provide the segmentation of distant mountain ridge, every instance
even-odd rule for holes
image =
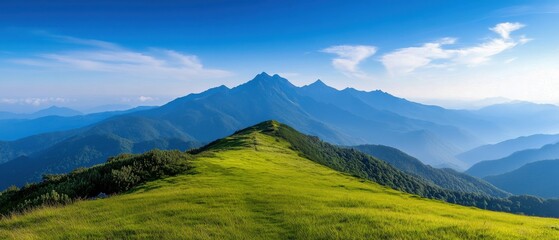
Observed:
[[[463,164],[455,159],[453,154],[479,144],[480,140],[464,129],[449,125],[431,122],[428,117],[418,117],[422,111],[446,111],[438,107],[419,104],[395,97],[379,90],[370,92],[364,92],[349,88],[339,91],[326,85],[319,80],[314,83],[300,88],[298,92],[319,102],[326,103],[345,110],[358,117],[366,119],[369,123],[351,133],[355,136],[363,135],[365,130],[367,134],[360,143],[380,143],[401,148],[426,161],[432,165],[443,167],[464,168]],[[428,147],[417,145],[426,143]],[[409,139],[403,142],[402,139]]]
[[[536,134],[557,134],[557,130],[559,129],[559,106],[548,104],[539,104],[521,101],[513,101],[513,102],[498,104],[485,107],[476,111],[471,112],[478,117],[492,122],[498,125],[502,131],[503,136],[509,136],[505,138],[507,139],[515,138],[519,136],[526,136]]]
[[[519,137],[494,144],[484,145],[457,155],[457,158],[468,164],[472,165],[482,161],[503,158],[509,156],[515,152],[530,149],[535,149],[543,147],[545,145],[559,142],[559,134],[549,135],[551,134],[538,134],[534,135]]]
[[[559,179],[558,175],[559,171],[559,160],[543,160],[529,163],[513,171],[499,175],[485,177],[485,179],[495,185],[512,193],[517,194],[531,195],[548,198],[559,198]]]
[[[82,115],[83,113],[79,111],[64,107],[52,106],[45,109],[40,110],[36,112],[28,114],[24,114],[5,112],[0,112],[0,119],[32,119],[49,116],[57,116],[66,117],[73,116]]]
[[[474,176],[485,178],[484,177],[503,174],[518,169],[526,164],[538,161],[552,159],[559,159],[559,143],[545,145],[538,149],[530,149],[516,152],[507,157],[495,160],[483,161],[476,164],[465,172]]]
[[[111,117],[128,113],[150,109],[151,107],[142,107],[144,106],[122,111],[115,111],[95,113],[83,115],[62,116],[52,115],[31,119],[8,119],[0,120],[0,141],[9,141],[40,134],[59,131],[65,131],[79,128],[96,123]]]
[[[438,186],[446,189],[463,192],[483,194],[496,197],[508,197],[510,194],[498,188],[483,180],[470,176],[466,174],[457,172],[451,169],[438,169],[424,164],[417,159],[397,149],[391,147],[379,145],[361,145],[350,147],[379,159],[387,162],[394,167],[402,171],[421,178]]]

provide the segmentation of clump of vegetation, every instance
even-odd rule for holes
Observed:
[[[143,154],[124,154],[108,159],[107,163],[89,168],[79,168],[68,174],[54,174],[44,175],[41,183],[29,184],[22,188],[11,187],[0,193],[0,215],[6,215],[14,213],[19,213],[42,206],[63,205],[81,199],[93,198],[99,195],[120,193],[146,182],[167,176],[171,176],[191,169],[191,155],[180,151],[169,151],[153,150]]]

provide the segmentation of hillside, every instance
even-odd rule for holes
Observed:
[[[537,149],[531,149],[520,151],[514,153],[509,156],[499,159],[495,160],[483,161],[476,164],[466,171],[468,174],[482,178],[488,176],[497,175],[509,172],[517,169],[528,163],[534,162],[542,160],[555,159],[559,158],[559,143],[555,143],[553,144],[549,144]]]
[[[499,175],[486,177],[485,179],[493,184],[514,194],[523,194],[532,195],[549,198],[559,198],[559,183],[557,174],[559,173],[559,160],[544,160],[527,164],[511,172]]]
[[[536,135],[525,136],[500,142],[495,144],[490,144],[477,147],[473,149],[457,155],[457,158],[470,166],[479,162],[486,160],[498,159],[506,157],[518,151],[540,148],[545,145],[559,142],[559,134],[550,135],[548,134],[534,134]]]
[[[200,146],[200,143],[194,140],[189,136],[183,134],[165,122],[156,122],[152,120],[127,116],[122,116],[121,121],[115,121],[107,120],[86,129],[80,129],[78,134],[67,136],[60,142],[51,141],[55,143],[39,151],[32,152],[27,155],[0,165],[0,189],[4,189],[12,185],[21,186],[27,183],[39,181],[43,174],[55,174],[66,173],[78,167],[88,167],[102,163],[109,157],[122,153],[139,153],[153,148],[168,149],[177,149],[184,150]],[[130,129],[139,129],[134,132]]]
[[[67,131],[63,132],[57,132],[41,134],[13,141],[5,142],[7,141],[0,141],[0,164],[4,163],[19,157],[24,156],[28,156],[35,153],[42,151],[51,147],[59,143],[76,134],[76,131]]]
[[[353,148],[387,162],[396,168],[407,173],[420,177],[440,187],[447,189],[464,192],[484,194],[497,197],[505,197],[509,195],[508,193],[480,179],[461,173],[455,171],[451,169],[438,169],[424,164],[417,159],[397,149],[391,147],[379,145],[360,145],[358,146],[353,146]]]
[[[433,200],[428,200],[386,188],[375,183],[337,172],[303,157],[302,153],[291,148],[303,148],[292,144],[294,139],[278,137],[287,135],[270,129],[269,122],[264,129],[259,127],[243,131],[193,152],[195,157],[189,160],[194,168],[193,172],[149,182],[133,189],[127,193],[97,200],[81,201],[62,207],[47,207],[22,215],[0,220],[0,238],[14,239],[87,238],[146,238],[173,239],[193,238],[200,239],[360,239],[366,238],[389,239],[551,239],[559,238],[559,220],[529,217],[488,211],[448,204]],[[284,129],[278,125],[270,125],[278,130]]]

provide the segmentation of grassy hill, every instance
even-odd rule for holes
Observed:
[[[493,212],[430,200],[393,190],[375,183],[335,171],[308,159],[317,155],[307,151],[300,151],[304,146],[294,146],[291,142],[268,133],[269,129],[257,129],[253,128],[213,143],[197,151],[193,151],[194,157],[187,160],[193,171],[145,183],[123,194],[95,200],[81,201],[61,207],[44,207],[22,215],[16,215],[0,220],[0,239],[100,238],[108,239],[143,238],[175,239],[336,239],[559,239],[559,219],[540,218]]]

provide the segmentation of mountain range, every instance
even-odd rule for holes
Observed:
[[[319,81],[303,87],[297,87],[278,75],[271,76],[262,72],[250,81],[234,88],[222,86],[176,99],[160,107],[115,115],[86,126],[59,132],[52,132],[31,136],[15,141],[0,142],[0,150],[4,164],[0,164],[0,189],[13,184],[18,185],[39,180],[44,173],[65,173],[77,167],[91,166],[103,162],[108,156],[127,152],[138,153],[152,148],[171,149],[186,149],[199,146],[230,134],[239,129],[270,119],[279,120],[307,134],[315,135],[331,143],[343,145],[380,144],[395,147],[434,167],[450,167],[464,170],[468,165],[457,159],[456,155],[466,150],[479,146],[490,138],[507,137],[501,129],[512,129],[492,121],[483,110],[477,113],[458,110],[452,110],[412,102],[381,91],[364,92],[353,89],[336,90]],[[542,129],[550,126],[542,124]]]

